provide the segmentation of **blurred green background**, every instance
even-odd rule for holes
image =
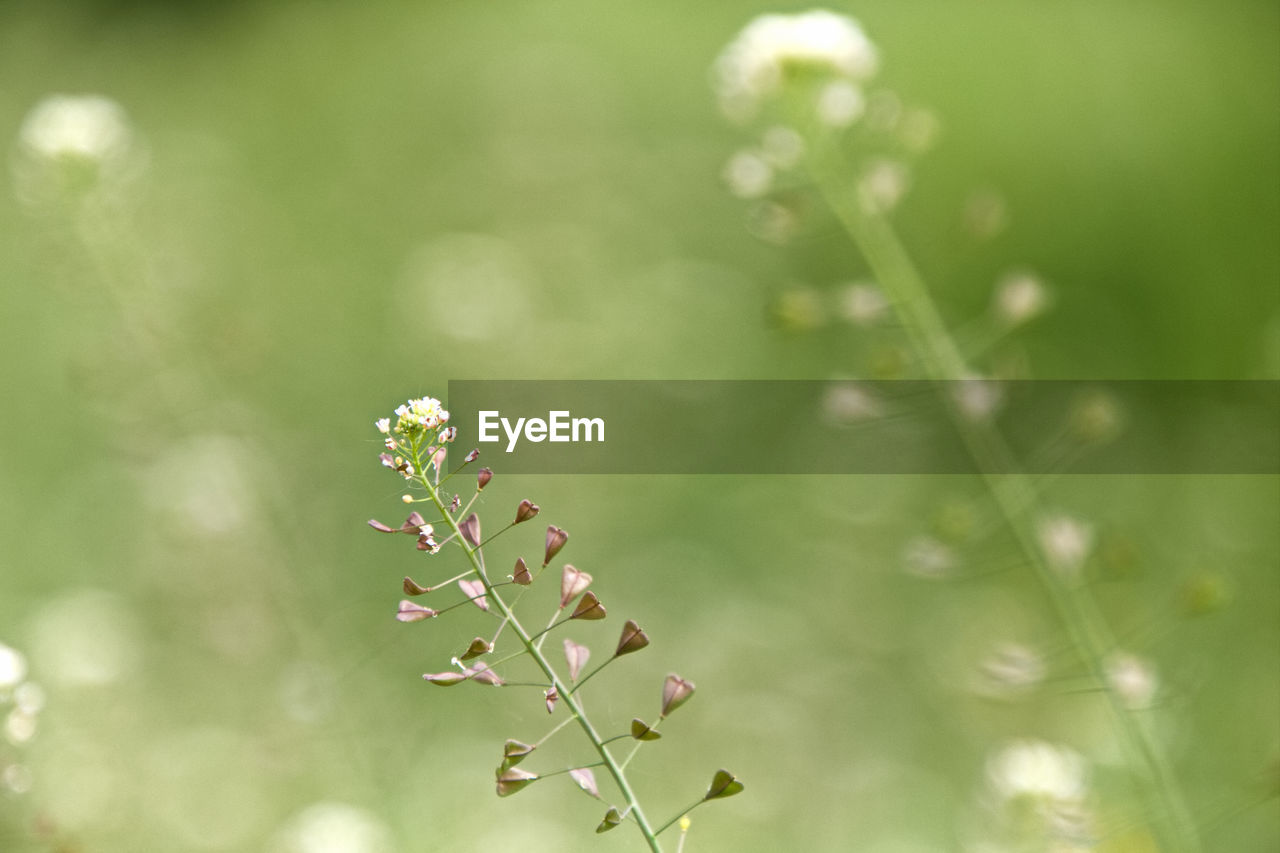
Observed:
[[[391,621],[403,574],[431,581],[421,555],[362,526],[404,515],[371,424],[409,396],[441,395],[449,378],[820,378],[867,373],[867,333],[824,316],[788,323],[788,293],[822,304],[866,270],[845,237],[816,211],[786,247],[755,239],[748,207],[725,191],[722,168],[746,138],[720,116],[708,80],[713,58],[751,17],[774,8],[754,3],[153,3],[98,1],[0,5],[0,137],[9,165],[0,178],[0,344],[5,394],[0,475],[0,641],[22,653],[42,694],[34,734],[10,723],[0,747],[0,848],[8,850],[637,850],[632,829],[593,836],[602,808],[558,778],[499,802],[490,776],[504,738],[536,739],[546,725],[538,696],[423,686],[483,626],[479,612],[415,626]],[[601,676],[590,706],[612,728],[654,711],[661,678],[672,669],[697,682],[699,693],[633,766],[648,812],[661,817],[695,798],[720,765],[747,781],[746,794],[696,812],[687,850],[974,850],[992,831],[989,758],[1016,738],[1066,744],[1089,759],[1099,850],[1154,850],[1103,700],[1079,679],[1061,627],[1009,541],[975,534],[989,522],[980,484],[959,478],[505,477],[498,471],[480,511],[492,528],[525,496],[574,536],[563,556],[593,575],[613,614],[644,623],[654,646]],[[994,282],[1009,268],[1031,267],[1053,288],[1055,309],[1008,344],[1007,357],[1045,378],[1280,378],[1280,17],[1274,2],[1187,3],[868,2],[849,7],[882,51],[882,82],[936,114],[942,130],[895,218],[949,321],[960,328],[987,309]],[[1276,477],[1069,478],[1045,486],[1045,503],[1090,521],[1100,544],[1087,576],[1121,640],[1160,672],[1158,703],[1151,711],[1211,850],[1274,850],[1280,842],[1275,776],[1280,756],[1280,497]],[[47,96],[103,94],[127,114],[131,143],[113,174],[42,166],[19,143],[24,121]],[[972,688],[983,661],[1006,642],[1041,650],[1050,675],[1026,695],[992,697]],[[920,535],[945,544],[959,566],[949,580],[925,580],[902,569]],[[1008,226],[981,240],[964,226],[976,192],[1003,211]],[[541,531],[520,528],[494,546],[504,561],[539,553]],[[613,620],[576,638],[604,649],[617,632]]]

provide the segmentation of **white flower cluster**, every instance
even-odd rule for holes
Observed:
[[[991,758],[988,764],[988,774],[993,789],[1002,800],[1009,801],[1024,798],[1048,804],[1073,804],[1082,800],[1086,793],[1086,764],[1083,757],[1069,748],[1033,740],[1013,742]]]
[[[1074,851],[1095,849],[1097,841],[1094,816],[1089,803],[1088,766],[1083,756],[1067,747],[1036,740],[1024,740],[1011,743],[990,758],[987,768],[990,788],[1005,815],[1020,813],[1034,815],[1046,840],[1050,842],[1049,850]]]
[[[0,708],[11,705],[3,720],[3,735],[5,740],[14,747],[20,747],[35,736],[37,727],[37,717],[44,705],[44,692],[38,684],[27,679],[27,665],[25,656],[17,650],[0,642]],[[9,761],[0,751],[0,785],[14,793],[25,793],[31,786],[30,771],[21,763]]]
[[[98,95],[71,96],[67,95],[51,95],[35,106],[22,123],[20,138],[25,148],[32,153],[48,159],[73,158],[102,162],[119,156],[129,147],[132,133],[123,109],[114,101]]]
[[[874,46],[854,19],[830,11],[818,9],[791,15],[769,14],[753,19],[718,57],[715,67],[715,83],[722,108],[732,120],[747,121],[756,114],[762,102],[776,94],[790,70],[809,69],[829,78],[830,95],[820,94],[819,105],[827,101],[833,116],[847,123],[858,116],[861,102],[859,84],[871,78],[878,68],[878,57]]]
[[[432,430],[448,422],[450,416],[448,411],[444,410],[440,401],[430,396],[417,399],[411,399],[394,410],[397,417],[394,431],[406,436],[421,430]],[[393,429],[389,418],[376,420],[375,425],[381,433],[389,435]],[[441,431],[441,441],[449,441],[456,432],[452,427]]]

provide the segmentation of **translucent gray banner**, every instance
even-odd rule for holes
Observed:
[[[1268,381],[686,381],[543,381],[467,380],[449,382],[448,404],[459,448],[480,448],[483,461],[504,473],[679,474],[957,474],[1022,472],[1040,474],[1280,474],[1280,382]]]

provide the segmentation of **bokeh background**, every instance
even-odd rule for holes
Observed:
[[[442,393],[449,378],[827,378],[897,370],[892,329],[867,333],[828,309],[865,268],[839,228],[799,203],[802,226],[783,246],[724,185],[724,164],[747,140],[720,115],[708,81],[715,56],[752,16],[776,8],[752,2],[647,3],[15,2],[0,8],[0,353],[4,393],[0,463],[0,640],[4,653],[0,849],[76,851],[634,850],[633,830],[593,836],[602,809],[561,778],[498,801],[490,774],[504,738],[536,739],[546,724],[538,696],[423,685],[483,624],[477,611],[447,622],[401,625],[391,619],[403,574],[429,581],[422,555],[363,526],[404,514],[371,423],[407,397]],[[1059,744],[1086,758],[1099,850],[1156,849],[1104,702],[1080,671],[1040,589],[991,522],[979,482],[947,477],[505,477],[498,471],[480,511],[495,524],[526,496],[574,537],[563,556],[593,574],[613,613],[641,620],[654,646],[600,677],[591,708],[615,727],[653,711],[662,677],[672,669],[697,682],[699,693],[633,766],[650,814],[665,815],[696,797],[720,765],[747,781],[746,794],[696,812],[688,851],[1043,849],[995,844],[1009,827],[992,802],[991,757],[1020,739]],[[849,7],[882,51],[882,82],[936,116],[940,130],[895,218],[950,323],[970,329],[1008,269],[1032,269],[1052,288],[1054,309],[1003,346],[1010,360],[1045,378],[1280,378],[1280,18],[1274,2],[866,2]],[[1067,477],[1045,486],[1044,502],[1087,521],[1098,541],[1085,573],[1117,633],[1160,679],[1151,710],[1211,850],[1264,850],[1280,846],[1280,525],[1276,477]],[[121,108],[127,134],[104,163],[38,157],[22,141],[24,122],[55,94],[102,94]],[[1008,643],[1041,656],[1047,675],[1016,695],[974,687]],[[518,529],[494,547],[504,560],[539,552],[541,531]],[[919,570],[921,539],[947,549],[946,577],[921,578]],[[612,642],[612,620],[586,643]]]

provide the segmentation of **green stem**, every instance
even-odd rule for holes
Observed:
[[[705,797],[695,802],[681,811],[669,820],[658,829],[656,834],[660,834],[673,825],[683,817],[691,812],[706,801]]]
[[[480,550],[468,547],[461,535],[458,521],[446,512],[436,489],[424,475],[421,480],[432,500],[453,530],[458,542],[485,588],[490,594],[490,600],[518,637],[530,656],[547,677],[570,714],[575,718],[617,785],[650,850],[654,853],[662,853],[662,848],[635,795],[623,770],[610,753],[601,737],[583,711],[580,704],[503,599],[493,588],[484,566]],[[421,471],[419,447],[416,443],[412,450],[416,470]]]
[[[963,379],[972,375],[939,313],[920,274],[886,218],[865,206],[857,193],[851,191],[844,176],[850,172],[836,152],[818,149],[812,166],[815,179],[828,204],[866,260],[888,297],[929,379],[940,381]],[[951,406],[952,417],[1001,514],[1049,596],[1074,645],[1095,678],[1106,685],[1105,659],[1117,644],[1092,594],[1083,586],[1072,585],[1050,566],[1038,545],[1034,522],[1041,504],[1033,480],[1018,469],[1001,433],[991,423],[971,420]],[[1152,790],[1149,796],[1164,850],[1192,853],[1201,849],[1197,829],[1169,760],[1149,718],[1127,709],[1114,690],[1106,693],[1127,752],[1149,774]]]
[[[571,688],[570,693],[576,691],[585,685],[588,680],[601,671],[617,658],[615,655],[605,661],[596,668],[590,672],[580,680]]]

